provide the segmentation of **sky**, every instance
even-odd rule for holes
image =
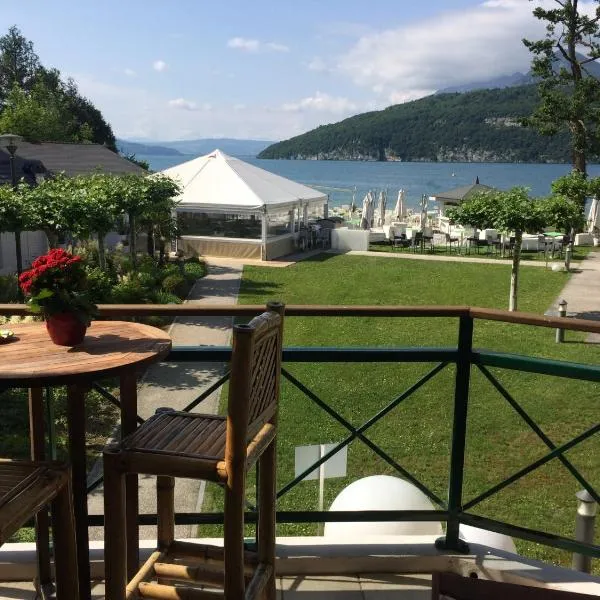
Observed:
[[[1,31],[15,24],[33,44],[43,64],[74,78],[81,92],[101,110],[118,137],[134,140],[170,140],[215,137],[278,140],[357,114],[425,96],[445,87],[529,70],[530,56],[521,42],[522,37],[543,38],[544,26],[530,14],[535,5],[554,4],[553,0],[376,0],[242,0],[29,0],[25,11],[21,3],[4,0],[0,14]]]

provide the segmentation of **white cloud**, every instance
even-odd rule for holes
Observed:
[[[170,99],[161,93],[144,87],[140,83],[140,78],[128,80],[128,85],[120,85],[99,80],[89,73],[67,73],[77,81],[82,94],[89,98],[102,112],[119,138],[130,139],[161,140],[193,139],[207,137],[230,137],[242,139],[285,139],[309,130],[324,123],[336,121],[348,115],[335,111],[347,106],[351,113],[354,105],[345,98],[332,99],[324,94],[315,94],[312,100],[304,99],[296,104],[302,105],[296,110],[283,110],[281,106],[267,106],[263,103],[241,104],[218,101],[202,103],[180,98]],[[196,106],[194,111],[180,106],[182,100]],[[169,102],[177,101],[176,105],[169,109]],[[333,111],[324,110],[327,106]]]
[[[157,71],[158,72],[164,72],[168,67],[167,63],[165,61],[161,60],[157,60],[153,62],[153,69]]]
[[[227,47],[251,53],[256,53],[260,51],[275,52],[286,53],[290,51],[289,47],[283,44],[275,42],[262,42],[256,39],[245,38],[241,37],[235,37],[228,40]]]
[[[123,73],[129,77],[136,77],[137,75],[136,71],[133,71],[135,70],[129,68],[125,68],[123,71]]]
[[[343,97],[333,97],[327,94],[317,91],[315,95],[304,98],[297,102],[283,104],[281,108],[284,112],[293,112],[310,111],[327,112],[337,114],[349,113],[357,110],[357,105],[352,102],[348,99]]]
[[[286,53],[290,51],[289,47],[285,45],[279,43],[273,42],[266,42],[265,47],[269,50],[276,52],[281,52]]]
[[[183,98],[173,99],[168,101],[169,107],[174,108],[190,111],[198,110],[198,105],[194,102],[187,100]]]
[[[368,87],[396,101],[414,99],[445,87],[489,79],[518,71],[527,72],[531,59],[529,52],[521,42],[522,38],[541,39],[544,35],[544,23],[532,16],[533,3],[522,0],[487,0],[472,8],[441,13],[433,18],[401,27],[363,36],[346,55],[339,60],[337,68],[359,85]],[[580,3],[584,11],[592,10],[592,1]],[[543,0],[535,4],[555,5],[552,0]]]
[[[321,57],[315,57],[306,65],[309,70],[317,72],[324,72],[330,70],[327,64]]]
[[[248,52],[257,52],[260,47],[260,42],[255,39],[249,39],[240,37],[236,37],[228,40],[227,45],[229,48],[238,49]]]

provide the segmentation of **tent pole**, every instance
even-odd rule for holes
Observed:
[[[262,224],[261,233],[261,241],[262,251],[261,249],[262,260],[267,260],[267,215],[266,208],[263,212],[261,226]]]

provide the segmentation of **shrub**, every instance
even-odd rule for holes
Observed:
[[[167,277],[173,275],[182,276],[181,271],[178,265],[170,263],[164,266],[160,271],[161,276],[163,280]]]
[[[144,272],[140,272],[136,274],[136,278],[140,285],[150,291],[157,286],[157,278],[150,273]]]
[[[182,302],[181,298],[172,293],[168,292],[164,290],[157,290],[153,295],[152,299],[154,303],[159,304],[181,304]]]
[[[98,267],[92,267],[86,266],[88,289],[90,300],[94,303],[105,303],[110,300],[113,286],[116,282],[109,274]]]
[[[135,304],[148,303],[149,299],[149,293],[148,289],[141,285],[138,279],[132,279],[119,282],[113,287],[110,301],[114,303],[123,304]]]
[[[0,276],[0,303],[7,303],[18,302],[18,289],[17,278],[15,274],[10,274],[12,275]]]
[[[196,262],[186,262],[184,265],[184,273],[186,280],[192,283],[206,275],[206,264],[203,262],[194,261]]]
[[[163,279],[162,284],[162,289],[167,292],[174,294],[180,297],[184,297],[187,295],[189,287],[187,282],[185,278],[178,273],[169,275]]]

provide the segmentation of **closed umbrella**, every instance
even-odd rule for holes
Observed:
[[[366,230],[370,229],[373,216],[374,209],[373,202],[373,198],[371,192],[369,191],[363,200],[361,224],[360,223],[361,228]]]
[[[382,190],[379,195],[378,206],[379,214],[377,223],[379,227],[383,226],[385,222],[385,217],[387,198],[385,192]]]
[[[405,191],[401,188],[398,193],[398,196],[394,212],[394,218],[400,221],[403,217],[404,211],[404,205]]]
[[[421,228],[425,227],[427,224],[427,215],[428,201],[428,197],[425,195],[423,195],[421,201],[421,218],[420,222]]]
[[[589,214],[588,213],[587,226],[588,232],[591,234],[597,233],[600,228],[600,208],[598,198],[594,197],[591,204]]]

